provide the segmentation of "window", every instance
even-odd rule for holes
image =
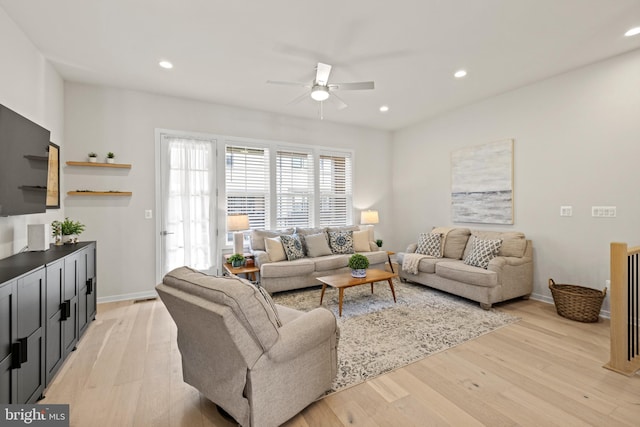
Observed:
[[[348,225],[352,223],[352,165],[350,153],[321,153],[319,157],[319,189],[320,193],[319,198],[319,219],[318,224],[323,227],[328,226],[337,226]]]
[[[261,229],[270,228],[269,208],[270,204],[269,189],[270,180],[269,165],[269,151],[265,148],[231,145],[227,145],[225,149],[226,177],[226,190],[227,214],[245,213],[249,215],[250,229]],[[231,232],[227,238],[227,242],[232,241]]]
[[[310,227],[313,223],[313,156],[309,153],[285,150],[278,150],[276,158],[276,228],[305,227]]]
[[[225,165],[227,214],[244,213],[249,215],[251,229],[266,229],[323,226],[338,226],[352,224],[352,154],[347,151],[316,151],[306,146],[283,145],[269,142],[237,141],[228,140],[225,147]],[[229,244],[232,240],[232,234],[228,233],[226,240]]]

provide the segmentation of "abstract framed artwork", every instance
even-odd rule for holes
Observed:
[[[513,155],[514,141],[510,139],[461,149],[451,152],[451,160],[452,185],[451,190],[452,222],[460,222],[496,224],[513,224],[514,220],[513,195]]]
[[[60,147],[50,141],[48,149],[49,152],[48,157],[48,175],[47,184],[46,207],[47,209],[56,208],[60,208],[60,194],[59,171]]]

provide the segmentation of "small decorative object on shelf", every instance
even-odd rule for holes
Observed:
[[[97,154],[94,152],[90,152],[88,155],[88,159],[90,163],[96,163],[97,161]]]
[[[375,242],[378,247],[381,248],[383,244],[383,240],[379,239],[378,238]]]
[[[52,221],[52,234],[55,240],[55,245],[78,243],[78,236],[85,230],[85,226],[78,221],[74,221],[66,217],[64,221]]]
[[[112,152],[108,152],[107,155],[106,162],[110,164],[113,164],[115,161],[115,154]]]
[[[234,267],[239,267],[243,265],[245,261],[245,257],[241,254],[236,253],[236,254],[231,255],[228,259],[228,263],[229,263]]]
[[[366,270],[369,266],[369,261],[367,257],[363,255],[359,254],[354,254],[349,258],[348,265],[351,270],[351,276],[355,278],[362,278],[366,277]]]

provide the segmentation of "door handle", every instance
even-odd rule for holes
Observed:
[[[174,232],[162,231],[160,233],[161,236],[165,236],[171,234],[175,234]]]
[[[65,300],[61,305],[61,312],[62,310],[61,317],[61,321],[65,321],[71,317],[71,307],[70,300]]]
[[[93,291],[93,278],[91,278],[87,280],[86,285],[87,292],[86,293],[87,295],[91,295]]]
[[[12,344],[12,362],[11,369],[17,369],[21,368],[21,364],[28,362],[28,337],[17,339],[18,342]]]

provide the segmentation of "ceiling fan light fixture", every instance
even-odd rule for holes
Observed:
[[[458,78],[462,78],[466,76],[467,75],[467,71],[463,69],[459,70],[454,73],[454,77]]]
[[[329,91],[328,87],[320,85],[315,85],[312,89],[311,94],[311,98],[316,101],[324,101],[328,99],[329,97]]]

